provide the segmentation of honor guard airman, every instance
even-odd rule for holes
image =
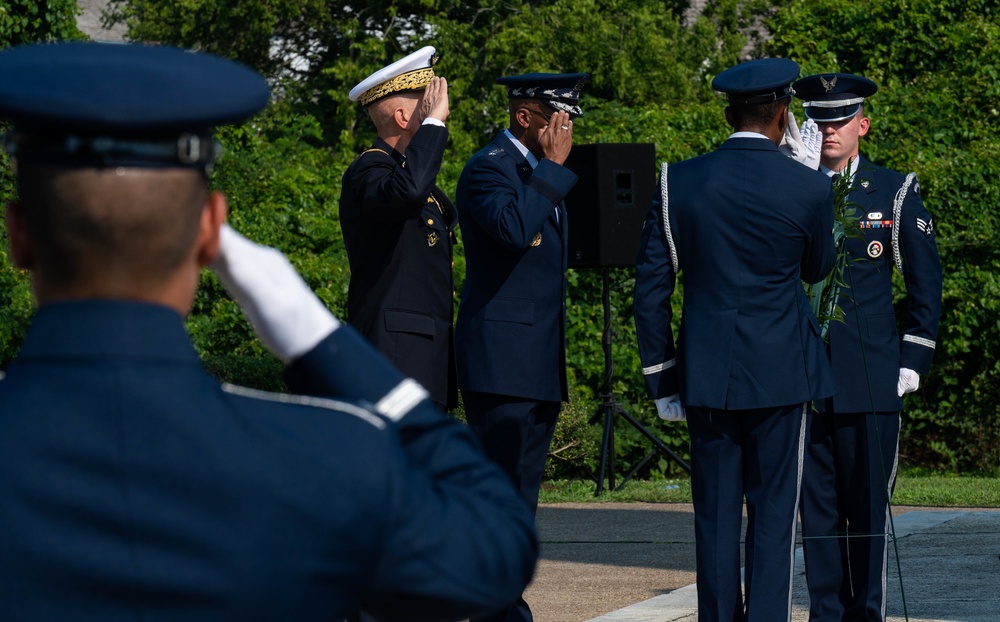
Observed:
[[[917,389],[920,376],[928,373],[936,343],[943,279],[931,217],[923,203],[914,173],[905,175],[874,165],[858,153],[860,138],[867,134],[871,124],[863,105],[879,88],[873,81],[853,74],[833,73],[808,76],[793,85],[808,117],[817,123],[823,137],[820,168],[825,174],[850,176],[849,207],[863,237],[845,237],[848,260],[840,279],[844,285],[838,300],[845,317],[830,324],[828,349],[838,388],[832,397],[816,402],[817,413],[812,415],[803,483],[802,508],[805,558],[813,621],[862,620],[876,622],[885,620],[887,545],[890,522],[889,505],[896,474],[902,395]],[[892,271],[901,273],[906,289],[902,339],[898,332],[893,300]]]
[[[699,622],[770,622],[788,620],[799,486],[808,403],[833,394],[833,378],[816,321],[800,282],[820,282],[833,268],[833,194],[830,180],[781,153],[777,147],[787,128],[792,81],[800,74],[798,64],[788,59],[759,59],[731,67],[715,77],[712,88],[727,94],[726,119],[735,131],[716,151],[664,167],[644,227],[636,269],[635,316],[640,355],[647,389],[664,419],[686,418],[691,440],[692,494],[695,508],[698,615]],[[671,298],[678,274],[683,274],[683,310],[676,346],[671,326]],[[745,596],[741,593],[740,556],[742,510],[745,498],[748,520],[745,553]]]
[[[535,73],[497,79],[508,91],[510,125],[468,161],[459,179],[456,201],[461,218],[466,260],[466,278],[456,322],[456,345],[460,386],[468,422],[489,456],[503,468],[519,488],[527,504],[534,510],[560,403],[568,398],[565,353],[565,310],[568,216],[564,198],[578,179],[564,164],[572,145],[573,119],[582,114],[578,97],[588,74],[557,74]],[[488,620],[531,620],[531,611],[523,600]]]
[[[373,73],[350,91],[349,98],[363,105],[378,132],[378,139],[348,167],[343,177],[339,215],[351,270],[348,298],[348,320],[403,372],[423,385],[442,409],[457,406],[457,385],[453,339],[453,296],[452,251],[458,215],[450,199],[435,184],[449,136],[444,123],[449,113],[447,81],[433,72],[437,59],[434,47],[427,46]]]
[[[0,379],[0,619],[43,621],[340,620],[360,606],[387,619],[458,619],[494,610],[518,596],[532,576],[537,550],[532,517],[504,473],[482,455],[469,430],[433,408],[424,389],[395,370],[351,328],[340,325],[279,252],[252,243],[224,225],[226,197],[208,189],[208,169],[220,153],[212,127],[245,120],[268,104],[268,85],[259,75],[226,59],[164,46],[59,43],[0,50],[0,117],[13,123],[3,142],[16,167],[19,200],[7,205],[6,224],[13,262],[30,271],[38,306],[19,354]],[[185,330],[203,266],[210,264],[270,350],[287,363],[287,383],[299,394],[276,394],[219,383],[204,370]]]

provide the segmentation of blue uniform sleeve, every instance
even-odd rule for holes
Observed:
[[[649,212],[644,222],[639,253],[637,258],[634,300],[634,315],[642,370],[647,393],[653,399],[670,396],[680,392],[676,364],[676,353],[671,323],[672,317],[671,296],[674,290],[676,277],[662,224],[661,199],[657,194],[652,200]]]
[[[417,500],[403,500],[405,510],[394,516],[372,586],[363,598],[365,610],[385,620],[457,619],[495,610],[517,599],[533,575],[538,549],[533,517],[507,477],[484,456],[468,428],[435,409],[420,386],[398,372],[352,328],[343,325],[312,350],[286,369],[286,381],[291,390],[304,394],[365,400],[386,417],[399,435],[411,469],[429,479],[429,492]]]
[[[818,207],[818,211],[813,220],[814,225],[800,265],[801,277],[804,282],[814,284],[823,280],[832,270],[836,261],[836,251],[833,234],[834,212],[834,195],[831,181],[828,185],[826,194]]]
[[[575,184],[578,178],[572,171],[548,159],[542,159],[526,181],[521,182],[514,158],[502,152],[477,155],[468,163],[459,181],[458,206],[460,217],[473,219],[488,235],[512,250],[528,248],[556,207]]]
[[[908,189],[902,206],[900,222],[894,223],[899,229],[899,245],[903,262],[906,291],[906,313],[901,347],[900,366],[925,374],[929,371],[934,353],[938,330],[942,291],[942,269],[937,249],[932,218],[919,196],[919,186],[915,179]]]
[[[345,185],[359,192],[361,213],[367,218],[384,221],[406,220],[418,217],[434,187],[436,177],[440,169],[448,135],[447,128],[434,125],[423,125],[417,130],[405,151],[405,161],[376,150],[370,150],[362,154],[349,168]]]

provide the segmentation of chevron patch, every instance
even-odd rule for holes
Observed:
[[[917,229],[922,232],[925,236],[929,237],[933,234],[934,230],[933,225],[933,220],[924,221],[923,219],[917,218],[916,223]]]

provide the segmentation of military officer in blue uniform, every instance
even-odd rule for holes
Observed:
[[[561,403],[568,398],[565,362],[565,304],[567,257],[567,207],[563,200],[578,178],[563,165],[572,147],[573,118],[580,115],[579,95],[587,74],[554,74],[539,73],[499,78],[497,82],[507,87],[510,125],[467,162],[458,182],[456,202],[461,218],[466,260],[466,276],[456,323],[456,347],[460,387],[469,425],[489,455],[512,478],[527,503],[534,511],[548,451]],[[531,620],[531,612],[523,600],[496,620]]]
[[[803,483],[802,508],[806,569],[811,602],[811,620],[882,622],[885,618],[885,595],[890,499],[895,481],[902,395],[917,389],[920,376],[929,372],[937,335],[942,291],[942,271],[937,252],[932,218],[923,204],[914,174],[905,175],[874,165],[859,155],[859,141],[871,128],[862,102],[877,92],[877,85],[864,77],[841,73],[811,75],[795,83],[796,96],[804,100],[805,114],[817,123],[823,137],[820,162],[823,173],[851,175],[850,207],[858,221],[862,238],[845,237],[848,262],[841,277],[844,287],[838,300],[845,319],[830,324],[828,349],[837,384],[836,394],[815,404],[818,412],[812,415]],[[892,269],[901,272],[907,292],[902,340],[898,334],[893,302]]]
[[[19,355],[0,379],[0,620],[335,620],[362,606],[385,620],[454,620],[494,610],[519,595],[532,575],[537,550],[532,517],[505,475],[482,455],[468,429],[433,408],[424,389],[395,370],[351,328],[339,324],[279,252],[255,245],[225,226],[226,198],[208,190],[206,172],[220,151],[210,135],[213,125],[242,121],[266,105],[269,89],[258,75],[227,60],[168,47],[69,43],[16,48],[0,52],[0,116],[14,123],[4,142],[16,165],[19,201],[6,206],[6,223],[13,261],[30,272],[39,306]],[[246,313],[267,346],[289,364],[288,381],[300,394],[275,394],[220,384],[204,371],[184,329],[203,266],[210,264]]]
[[[830,180],[780,153],[777,146],[787,128],[792,81],[799,75],[799,65],[788,59],[759,59],[731,67],[715,77],[712,87],[728,96],[726,119],[736,132],[713,152],[663,168],[642,235],[636,271],[635,318],[646,389],[666,418],[686,414],[691,443],[692,491],[695,510],[698,616],[699,622],[772,622],[790,619],[790,587],[808,403],[833,394],[834,384],[817,323],[808,305],[801,282],[821,281],[833,268],[833,194]],[[675,348],[670,298],[679,272],[683,275],[683,313]],[[748,518],[745,549],[745,595],[740,590],[741,517],[745,497]]]
[[[445,124],[449,111],[447,80],[434,74],[435,48],[427,46],[373,73],[350,91],[349,98],[363,104],[378,132],[378,139],[349,166],[343,178],[339,215],[351,269],[347,319],[404,373],[420,382],[442,409],[457,406],[457,384],[453,340],[453,293],[452,260],[453,232],[458,220],[453,203],[435,183],[449,136]]]

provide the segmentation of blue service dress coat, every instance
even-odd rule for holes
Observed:
[[[841,277],[845,285],[839,299],[845,320],[830,323],[829,352],[837,382],[837,392],[830,398],[816,402],[817,412],[812,415],[803,479],[802,512],[805,557],[812,621],[829,622],[851,619],[882,621],[886,616],[887,546],[891,523],[890,504],[897,468],[902,401],[896,390],[901,366],[925,375],[930,369],[938,327],[941,299],[942,275],[931,216],[923,205],[916,178],[876,166],[859,157],[850,197],[864,238],[846,238],[846,249],[850,260]],[[902,271],[906,290],[903,338],[899,337],[893,299],[892,270]]]
[[[850,261],[843,275],[845,285],[838,302],[845,315],[844,320],[831,322],[829,334],[829,353],[837,384],[837,392],[830,398],[817,403],[817,409],[823,412],[849,413],[896,412],[902,410],[902,399],[896,394],[900,367],[912,369],[923,376],[930,371],[937,336],[942,294],[942,270],[937,250],[932,218],[921,200],[918,180],[870,163],[862,157],[859,161],[850,200],[854,205],[864,239],[846,238],[846,248]],[[896,265],[903,276],[906,292],[902,341],[899,335],[893,301],[892,274]],[[902,198],[897,207],[897,193]]]
[[[203,370],[176,311],[132,302],[90,301],[48,304],[38,310],[20,354],[0,381],[0,543],[0,620],[337,620],[361,606],[384,619],[454,619],[497,608],[518,595],[532,575],[536,549],[532,518],[504,475],[482,456],[469,432],[421,398],[427,394],[392,368],[349,327],[341,327],[289,369],[289,380],[315,390],[314,397],[270,393],[220,384]]]
[[[542,159],[534,169],[503,132],[468,161],[459,179],[456,200],[462,223],[462,233],[466,258],[466,277],[456,321],[456,350],[461,390],[556,402],[568,399],[565,363],[565,303],[567,258],[567,217],[563,199],[578,179],[574,173],[550,160]]]
[[[730,138],[714,152],[668,166],[668,205],[669,225],[679,270],[684,274],[684,305],[676,348],[671,323],[673,314],[670,302],[677,274],[667,242],[661,195],[656,192],[644,226],[636,272],[635,317],[643,373],[648,394],[654,399],[679,394],[685,406],[735,410],[796,404],[831,395],[835,386],[815,316],[809,306],[800,282],[819,282],[831,271],[835,257],[832,239],[832,187],[829,179],[783,156],[771,142],[761,138]]]
[[[445,127],[425,123],[415,132],[403,155],[379,139],[347,168],[343,178],[339,215],[351,270],[348,298],[348,320],[404,373],[422,384],[438,404],[447,409],[457,406],[457,387],[453,340],[453,297],[452,252],[457,215],[453,203],[435,184],[449,133]]]
[[[635,316],[643,372],[650,397],[659,398],[679,394],[686,411],[691,444],[692,496],[694,502],[699,621],[708,622],[770,622],[787,619],[793,575],[792,561],[806,423],[805,403],[833,392],[832,376],[817,323],[805,298],[802,281],[820,281],[834,267],[833,194],[830,180],[781,154],[766,137],[736,136],[727,140],[714,152],[667,167],[644,225],[636,271]],[[683,312],[676,349],[671,328],[671,300],[678,271],[683,272]],[[740,589],[741,527],[744,501],[747,513],[744,590]]]

